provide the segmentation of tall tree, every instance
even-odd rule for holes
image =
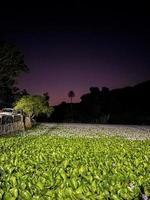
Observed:
[[[8,102],[12,101],[13,93],[14,92],[13,89],[16,82],[16,80],[18,77],[22,72],[26,72],[28,71],[28,67],[25,65],[23,56],[16,46],[13,44],[8,43],[4,42],[0,42],[0,99],[6,102]]]
[[[71,108],[70,106],[71,110],[71,119],[73,122],[73,113],[72,100],[74,96],[75,98],[75,94],[73,90],[71,90],[70,92],[69,90],[68,96],[70,99],[70,104]]]
[[[72,91],[69,91],[68,96],[70,99],[71,104],[72,102],[73,97],[75,97],[75,95],[74,91],[70,90]]]

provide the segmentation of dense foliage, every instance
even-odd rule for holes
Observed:
[[[150,140],[145,140],[141,141],[135,140],[128,140],[123,138],[106,136],[99,133],[99,138],[91,137],[78,137],[72,136],[68,137],[48,134],[50,133],[50,129],[41,128],[36,130],[30,131],[27,136],[21,136],[4,138],[0,138],[0,199],[9,200],[27,200],[31,199],[35,200],[60,199],[112,199],[116,200],[127,199],[134,199],[147,198],[150,194],[150,169],[149,165],[150,161]],[[56,127],[52,127],[54,133]]]
[[[18,100],[15,104],[15,105],[14,109],[17,110],[22,110],[31,118],[35,118],[33,117],[37,116],[42,113],[44,114],[51,115],[52,111],[53,113],[53,108],[49,106],[49,105],[45,97],[43,96],[37,95],[31,96],[33,95],[26,95],[28,96],[24,96]]]
[[[18,88],[15,87],[16,80],[23,72],[27,72],[28,71],[28,67],[25,65],[24,61],[24,57],[18,48],[14,45],[10,43],[4,42],[0,42],[0,100],[5,102],[5,104],[10,104],[14,101],[16,93],[18,93]],[[19,94],[20,96],[20,93]]]

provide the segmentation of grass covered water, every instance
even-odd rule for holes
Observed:
[[[40,199],[38,200],[57,199],[129,199],[147,199],[150,195],[150,140],[140,141],[133,141],[118,137],[101,134],[99,137],[81,137],[71,136],[69,137],[54,135],[55,129],[53,129],[53,135],[49,134],[48,129],[38,128],[29,132],[31,133],[25,136],[10,137],[6,138],[2,137],[0,139],[0,199],[9,200]],[[66,130],[65,136],[67,133],[67,128]],[[91,130],[91,136],[92,136],[92,128]]]

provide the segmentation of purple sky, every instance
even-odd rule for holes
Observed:
[[[65,16],[60,14],[50,15],[43,15],[44,11],[42,14],[30,15],[21,14],[19,19],[15,16],[11,18],[7,16],[7,17],[3,19],[2,24],[6,30],[5,33],[5,39],[16,44],[23,53],[25,57],[25,62],[31,71],[27,74],[23,74],[18,80],[18,86],[21,88],[26,88],[29,93],[34,94],[42,94],[45,92],[49,92],[51,105],[55,105],[68,100],[67,94],[69,90],[73,90],[76,95],[73,101],[77,102],[80,101],[80,96],[88,91],[91,86],[115,88],[134,85],[140,82],[150,79],[150,51],[149,47],[150,41],[150,34],[149,21],[150,17],[144,17],[138,16],[132,17],[126,14],[122,16],[112,17],[113,16],[89,15],[69,15]]]

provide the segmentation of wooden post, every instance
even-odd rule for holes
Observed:
[[[21,122],[23,131],[26,130],[25,121],[25,116],[23,115],[21,115]]]

